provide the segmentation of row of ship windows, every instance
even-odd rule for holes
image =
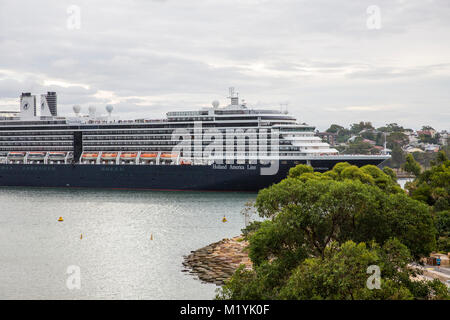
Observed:
[[[99,145],[112,144],[116,145],[125,144],[139,145],[152,144],[167,144],[174,145],[182,143],[183,140],[123,140],[106,139],[102,140],[84,140],[83,144]],[[31,139],[29,140],[21,140],[5,141],[0,140],[0,145],[8,146],[19,145],[70,145],[74,143],[72,139],[51,140],[49,139]],[[271,139],[266,140],[264,139],[250,139],[242,137],[231,140],[222,140],[222,145],[228,145],[232,140],[234,144],[257,145],[262,143],[269,145],[273,143]],[[293,142],[286,140],[278,140],[279,145],[291,145]],[[215,140],[200,140],[203,145],[208,145]],[[197,142],[194,139],[183,142],[185,143],[190,142],[190,144],[194,144]],[[278,141],[273,141],[275,144]],[[218,144],[220,140],[215,143]]]
[[[34,136],[49,136],[47,135],[53,136],[60,135],[69,136],[73,135],[73,131],[58,131],[48,130],[38,131],[26,131],[24,130],[20,132],[13,132],[9,131],[1,132],[0,130],[0,138],[2,137],[6,137],[13,136],[13,137],[26,135],[26,134]]]
[[[164,144],[170,142],[173,144],[177,144],[182,142],[184,140],[119,140],[115,141],[111,139],[105,139],[101,140],[84,140],[83,143],[86,144],[103,144],[107,143],[112,144]],[[235,139],[235,144],[240,143],[244,144],[249,145],[249,144],[258,145],[258,140],[254,139]],[[292,141],[283,140],[279,140],[277,144],[284,145],[292,145]],[[211,144],[214,140],[202,140],[202,143],[205,145]],[[223,140],[221,144],[226,145],[226,140]],[[271,144],[271,140],[267,140],[267,144],[269,145]],[[192,138],[191,145],[195,143]],[[264,141],[266,140],[261,140]]]
[[[73,145],[73,141],[69,141],[51,142],[47,141],[43,142],[34,142],[30,141],[30,142],[25,141],[23,142],[0,142],[0,146],[29,146],[27,145],[33,146],[37,146],[41,145],[46,146],[56,146],[60,145],[65,146]]]
[[[41,136],[37,136],[33,137],[34,136],[29,136],[27,137],[0,137],[0,142],[5,141],[62,141],[73,140],[73,136],[49,136],[45,137]]]
[[[188,118],[169,118],[168,120],[169,122],[186,121],[214,121],[214,118],[212,117],[192,117]]]
[[[117,145],[126,144],[130,145],[163,144],[178,145],[182,140],[141,140],[137,141],[117,140],[104,140],[84,140],[84,144],[95,145],[105,145],[110,144]],[[52,140],[47,140],[41,139],[38,141],[34,140],[10,141],[0,141],[0,145],[7,146],[34,145],[73,145],[73,139],[67,139],[58,141]],[[234,144],[241,143],[247,145],[258,145],[258,140],[254,139],[235,139]],[[290,141],[279,140],[279,145],[290,145]],[[202,141],[202,145],[209,145],[212,141]],[[271,140],[267,140],[267,145],[271,144]],[[225,139],[222,144],[227,145]],[[191,144],[194,144],[194,141],[191,141]]]
[[[0,146],[0,151],[24,151],[25,148],[25,151],[72,151],[74,147],[68,146],[26,146],[26,148],[23,147],[25,146],[21,146],[17,147],[18,146],[6,147]]]
[[[168,134],[172,135],[174,132],[173,128],[170,130],[129,130],[107,131],[109,130],[101,131],[84,131],[83,134],[84,136],[97,135],[107,135],[130,134]],[[212,129],[220,132],[225,135],[229,129],[223,128],[225,129],[217,128],[211,128],[209,129],[203,129],[202,132],[204,134],[208,133],[208,130]],[[254,127],[255,128],[248,128],[256,133],[260,132],[260,128]],[[270,133],[272,129],[268,128],[264,128],[264,131],[261,131],[261,133]],[[195,128],[189,127],[191,128],[181,128],[188,130],[192,134]],[[244,128],[242,129],[236,129],[239,130],[247,130]]]
[[[247,109],[245,110],[214,110],[214,114],[219,115],[230,115],[251,114],[280,114],[280,112],[279,111],[269,110],[253,110]],[[167,115],[168,117],[183,116],[209,115],[209,111],[177,111],[175,112],[168,112]]]
[[[83,140],[118,140],[122,141],[131,140],[140,140],[144,141],[149,140],[168,140],[172,139],[172,135],[159,135],[157,136],[153,135],[143,136],[139,135],[123,136],[115,136],[101,135],[103,136],[95,135],[83,136]],[[67,135],[65,136],[30,136],[8,137],[0,137],[0,143],[3,141],[9,142],[10,141],[68,141],[73,139],[73,136]],[[249,140],[255,140],[257,137],[254,135],[241,135],[237,134],[234,139],[240,140],[244,139]],[[285,140],[281,139],[282,143],[286,144],[290,144],[292,142]],[[193,141],[195,136],[190,137]],[[262,135],[258,138],[264,138]],[[305,142],[311,142],[309,141],[302,141]]]
[[[99,128],[108,129],[119,130],[125,127],[127,128],[146,129],[150,126],[155,129],[170,129],[192,127],[194,126],[194,122],[182,123],[167,122],[159,124],[140,124],[137,122],[133,122],[133,124],[114,124],[116,125],[101,124],[97,125],[93,124],[88,125],[84,124],[73,126],[69,125],[63,126],[56,125],[51,127],[47,126],[40,126],[38,125],[31,127],[27,123],[27,126],[33,130],[78,130],[101,129]],[[218,123],[207,122],[202,125],[209,127],[253,127],[257,126],[257,122],[248,122]],[[267,121],[260,124],[260,125],[269,126],[282,124],[286,124],[286,120],[281,120]],[[17,127],[9,125],[0,127],[0,131],[23,130],[23,127],[19,126]],[[292,122],[290,119],[288,123]]]
[[[171,145],[176,146],[174,145],[179,145],[181,146],[180,142],[176,141],[138,141],[134,142],[134,141],[130,142],[116,141],[94,142],[89,142],[85,141],[83,145],[88,145],[92,146],[97,145]],[[257,147],[259,145],[256,143],[243,143],[241,144],[235,143],[232,145],[237,146],[241,146],[239,145],[246,146],[253,146]],[[211,144],[208,142],[203,142],[202,145],[206,146]],[[222,146],[226,147],[229,144],[223,143]],[[272,145],[270,142],[266,144],[265,145],[269,146]],[[189,145],[194,146],[195,144],[191,142]],[[263,146],[264,144],[260,144]],[[187,145],[189,144],[184,144]]]
[[[121,134],[138,134],[136,133],[145,134],[172,134],[174,130],[173,128],[157,128],[151,129],[147,128],[143,130],[97,130],[89,131],[88,132],[89,128],[83,128],[87,131],[83,131],[83,135],[100,134],[108,134],[112,135]],[[64,135],[73,134],[73,130],[71,131],[65,130],[63,131],[53,130],[46,128],[41,128],[41,130],[37,128],[32,128],[33,131],[24,130],[19,128],[20,132],[6,131],[0,131],[0,136],[12,136],[23,135],[26,133],[30,133],[33,135]],[[312,128],[282,128],[280,132],[311,132]],[[216,127],[213,126],[213,128],[225,133],[228,128]],[[260,127],[256,127],[254,125],[250,126],[246,126],[257,131],[258,133]],[[183,129],[193,130],[193,126],[181,127]],[[264,130],[271,131],[271,128],[264,128]],[[236,125],[235,127],[241,127]]]
[[[183,138],[189,138],[193,140],[197,137],[201,138],[204,140],[215,138],[215,137],[212,133],[211,135],[205,134],[202,135],[198,134],[188,136],[181,134],[179,135],[117,135],[84,135],[82,140],[169,140]],[[238,139],[251,139],[255,140],[262,139],[270,139],[273,137],[269,134],[246,133],[237,132],[234,134],[219,136],[223,139],[229,139],[233,138]]]
[[[274,116],[270,117],[264,116],[259,117],[255,116],[250,116],[246,117],[216,117],[218,118],[210,117],[183,117],[169,118],[170,123],[171,122],[182,121],[214,121],[218,122],[223,121],[246,121],[253,120],[251,121],[264,120],[285,120],[294,121],[296,120],[291,117],[287,116]]]
[[[167,140],[169,141],[85,141],[84,145],[96,146],[99,145],[171,145],[173,146],[181,144],[179,141],[173,141]],[[69,146],[73,145],[73,141],[71,140],[69,141],[34,141],[12,142],[0,142],[0,146],[40,146],[38,145],[47,146]],[[239,144],[236,140],[233,145],[237,146],[241,145],[258,147],[257,140],[251,141],[245,141],[245,143]],[[282,146],[283,150],[295,150],[296,148],[292,146]],[[203,141],[202,145],[210,145],[210,142],[206,141]],[[223,142],[222,146],[227,146],[230,144]],[[268,140],[267,146],[273,145]],[[189,145],[194,145],[193,141]]]
[[[82,151],[131,151],[136,152],[136,148],[134,147],[127,147],[123,146],[119,147],[115,147],[107,146],[109,147],[95,146],[84,146]],[[174,149],[171,147],[142,147],[138,149],[140,150],[138,151],[157,151],[155,152],[162,151],[171,151]]]
[[[107,134],[137,133],[167,133],[171,134],[175,128],[187,129],[191,129],[195,126],[193,124],[182,125],[184,126],[176,125],[166,127],[144,128],[141,130],[135,130],[139,128],[128,128],[133,130],[115,128],[111,128],[112,130],[103,130],[110,128],[106,127],[102,130],[96,131],[101,127],[96,127],[88,128],[90,127],[76,128],[83,130],[84,134],[94,133]],[[1,128],[0,132],[0,136],[13,136],[22,133],[18,132],[17,131],[28,132],[33,129],[33,135],[56,135],[73,134],[74,131],[69,128],[54,128],[52,129],[44,127],[29,127],[29,130],[24,130],[23,128]],[[234,124],[223,123],[219,125],[213,125],[209,123],[202,126],[212,128],[216,128],[223,131],[230,127],[237,127],[247,127],[258,130],[259,127],[254,123],[244,124],[246,123]],[[302,127],[300,128],[281,128],[281,131],[291,132],[295,131],[300,132],[312,131],[315,128],[309,127]],[[266,123],[263,125],[269,126],[284,123]],[[270,128],[263,128],[266,130],[270,131]],[[17,130],[15,133],[11,130]]]
[[[140,136],[136,135],[126,136],[109,136],[102,135],[104,136],[94,135],[84,135],[82,140],[169,140],[173,137],[170,135],[154,135]]]
[[[85,147],[84,146],[83,151],[88,152],[98,152],[102,151],[102,152],[106,151],[111,152],[118,152],[123,151],[136,152],[136,149],[131,147],[116,148],[106,147]],[[169,152],[173,150],[170,148],[159,147],[161,148],[144,147],[146,148],[140,148],[139,151],[147,151],[162,152],[167,151]],[[284,153],[279,153],[280,156],[303,156],[307,154],[300,152],[282,152]],[[236,153],[237,156],[256,156],[259,154],[257,153]],[[199,157],[203,156],[201,154],[197,154],[198,158]],[[181,156],[184,156],[183,152],[181,152]],[[194,152],[192,155],[196,156],[195,155]]]
[[[83,143],[102,143],[107,142],[116,144],[119,143],[129,144],[132,143],[160,143],[158,142],[164,143],[168,142],[181,143],[187,144],[189,142],[193,144],[202,142],[204,144],[209,144],[211,143],[220,144],[221,141],[224,145],[231,142],[243,144],[264,144],[266,140],[269,145],[273,141],[285,145],[291,145],[292,141],[280,139],[275,140],[269,139],[242,138],[238,138],[220,139],[193,139],[195,138],[187,139],[144,139],[83,139]]]

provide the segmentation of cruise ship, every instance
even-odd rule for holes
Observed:
[[[112,105],[105,106],[109,116],[97,116],[95,107],[89,107],[89,115],[80,116],[80,106],[74,106],[75,117],[61,117],[57,115],[56,93],[52,92],[41,95],[40,109],[36,105],[36,96],[29,93],[21,93],[19,113],[0,114],[0,186],[64,187],[169,190],[232,191],[257,191],[280,181],[287,176],[289,169],[299,164],[309,164],[317,171],[327,171],[339,162],[347,162],[359,166],[368,164],[379,165],[391,156],[385,155],[343,155],[315,135],[314,127],[298,121],[286,111],[249,108],[230,87],[230,104],[221,108],[218,101],[213,101],[212,106],[193,111],[168,111],[165,119],[111,120]]]

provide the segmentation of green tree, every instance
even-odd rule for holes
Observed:
[[[364,243],[357,244],[350,240],[340,245],[333,241],[326,249],[323,257],[313,257],[305,259],[294,268],[291,272],[287,273],[280,269],[277,263],[266,263],[256,267],[254,271],[244,270],[243,266],[239,268],[229,281],[218,291],[217,299],[231,299],[236,300],[255,299],[324,300],[387,299],[399,300],[422,299],[448,299],[448,293],[445,285],[437,281],[414,281],[413,277],[418,273],[415,269],[411,269],[408,265],[411,258],[408,249],[396,239],[390,239],[382,248],[373,242],[368,246]],[[368,287],[367,282],[371,283],[368,272],[370,266],[377,266],[381,272],[379,288]]]
[[[405,163],[402,167],[405,171],[414,174],[416,177],[420,175],[421,169],[420,164],[416,162],[413,157],[412,154],[408,154],[406,158],[406,162]]]
[[[438,250],[445,252],[450,252],[450,210],[446,210],[446,211],[437,212],[435,220],[436,222],[437,236],[437,244]]]
[[[299,177],[303,174],[306,173],[313,173],[314,170],[313,169],[311,166],[307,165],[300,164],[290,169],[288,177],[294,178]]]
[[[371,144],[366,142],[362,142],[362,138],[356,138],[354,142],[350,142],[343,152],[345,154],[371,154],[373,148]]]
[[[351,133],[356,134],[360,133],[361,131],[367,129],[372,130],[376,129],[372,126],[371,122],[366,122],[362,121],[358,123],[351,124],[350,129]]]
[[[403,164],[405,160],[405,156],[404,153],[401,148],[398,144],[395,144],[392,148],[391,159],[389,159],[390,166],[394,168],[400,168],[402,164]]]
[[[358,168],[347,163],[339,163],[330,171],[323,173],[314,172],[307,166],[301,165],[291,171],[289,177],[279,183],[260,191],[255,202],[255,206],[259,215],[268,219],[257,224],[250,224],[247,234],[249,256],[253,263],[253,270],[239,269],[218,294],[219,299],[276,299],[285,298],[330,299],[343,298],[384,299],[429,298],[443,295],[445,290],[435,282],[411,281],[412,271],[406,270],[406,265],[427,255],[436,248],[436,223],[427,205],[411,198],[398,186],[392,176],[373,166]],[[361,285],[362,273],[367,263],[379,262],[386,279],[380,292],[369,292]],[[335,280],[342,285],[336,286],[326,281]],[[360,265],[352,263],[356,259],[363,261]],[[366,248],[362,243],[369,243],[371,248]],[[339,270],[334,277],[331,270]],[[317,275],[313,270],[321,270]]]
[[[409,138],[402,132],[391,132],[393,133],[389,133],[386,138],[387,146],[387,147],[392,149],[395,145],[397,145],[401,147],[407,145],[409,142]]]
[[[391,123],[379,128],[376,130],[383,132],[403,132],[406,130],[401,126],[400,126],[396,123]]]
[[[390,167],[386,166],[383,168],[383,172],[389,176],[391,177],[392,181],[395,181],[393,182],[397,183],[397,176],[394,170],[393,171]]]
[[[250,256],[255,255],[259,261],[284,250],[278,246],[273,248],[273,252],[266,249],[259,239],[266,239],[273,228],[281,229],[287,228],[296,233],[297,245],[290,243],[288,248],[295,248],[299,246],[307,249],[307,253],[315,256],[322,255],[327,245],[332,241],[340,242],[351,240],[362,242],[374,240],[382,244],[393,235],[397,236],[402,242],[408,246],[415,257],[425,256],[435,248],[435,231],[433,219],[426,205],[412,199],[403,193],[388,194],[382,189],[369,182],[363,183],[358,176],[351,176],[357,180],[351,180],[345,177],[349,170],[354,168],[350,166],[342,170],[341,177],[345,181],[337,181],[321,179],[309,179],[303,183],[300,179],[287,178],[280,183],[260,192],[256,201],[256,207],[261,216],[274,218],[269,223],[271,228],[262,229],[260,234],[256,233],[258,240],[250,244],[249,248]],[[276,242],[281,245],[288,245],[282,242],[279,237]]]
[[[435,165],[428,170],[426,170],[419,175],[417,177],[412,183],[408,184],[407,188],[412,198],[425,202],[431,206],[433,206],[434,212],[450,209],[450,160],[446,160],[445,155],[441,155],[439,164]]]
[[[407,266],[410,259],[408,249],[397,240],[389,240],[384,247],[380,248],[373,242],[368,248],[365,243],[356,243],[349,241],[339,246],[335,243],[327,247],[324,258],[309,258],[296,268],[280,292],[280,299],[328,299],[339,300],[382,299],[407,300],[415,298],[437,298],[443,298],[447,297],[445,286],[441,283],[427,283],[419,282],[420,290],[412,283],[411,278],[416,273]],[[367,287],[367,271],[370,266],[376,266],[381,269],[379,289]],[[420,294],[424,292],[425,296]]]
[[[341,130],[345,130],[345,128],[341,126],[336,124],[332,124],[326,131],[326,132],[333,133],[337,133]]]

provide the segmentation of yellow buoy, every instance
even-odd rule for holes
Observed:
[[[225,216],[224,216],[222,220],[223,223],[227,222],[227,220]]]
[[[64,221],[62,217],[59,217],[58,221],[60,222]]]

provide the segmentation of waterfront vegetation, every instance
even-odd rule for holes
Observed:
[[[431,168],[421,173],[419,172],[415,180],[406,184],[406,188],[411,198],[418,200],[428,205],[434,217],[437,234],[437,250],[441,252],[450,252],[450,160],[448,160],[444,152],[440,151]],[[412,164],[413,169],[417,164]]]
[[[405,168],[414,172],[418,177],[406,186],[406,192],[397,183],[395,174],[388,166],[381,170],[371,164],[360,168],[346,163],[339,163],[331,170],[324,173],[313,172],[311,166],[301,165],[291,169],[288,177],[279,183],[259,192],[254,206],[259,215],[267,219],[251,223],[243,232],[249,243],[248,252],[253,265],[253,270],[238,269],[218,292],[216,299],[449,299],[448,288],[437,279],[432,281],[420,277],[420,269],[413,267],[432,252],[438,250],[449,251],[450,220],[449,205],[450,162],[442,152],[437,158],[432,168],[421,173],[412,159]],[[377,265],[381,272],[380,289],[372,289],[367,284],[368,278],[367,267]]]
[[[362,122],[352,124],[347,128],[334,123],[322,134],[333,134],[334,147],[344,154],[379,154],[383,149],[385,141],[387,148],[391,149],[392,157],[385,163],[390,167],[398,169],[404,165],[408,154],[412,154],[415,160],[419,163],[421,167],[430,168],[436,157],[437,152],[433,149],[438,146],[439,150],[443,151],[450,157],[450,148],[449,144],[450,140],[446,131],[437,132],[434,128],[425,125],[419,130],[415,131],[401,126],[396,123],[392,123],[376,128],[369,122],[360,121]],[[427,146],[431,148],[427,150]]]

